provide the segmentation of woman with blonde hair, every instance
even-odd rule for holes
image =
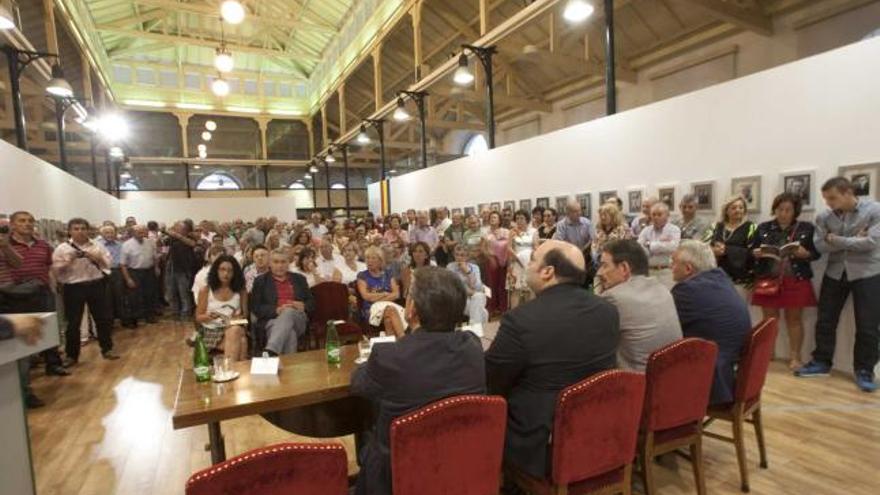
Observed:
[[[752,271],[754,260],[751,249],[751,245],[758,227],[746,217],[747,205],[746,201],[740,194],[729,198],[722,206],[721,221],[715,224],[707,240],[716,258],[718,267],[725,271],[737,286],[738,291],[745,297],[753,281]]]
[[[601,205],[598,211],[599,219],[595,231],[595,235],[591,243],[591,252],[594,263],[597,267],[604,247],[609,242],[618,240],[629,239],[633,237],[631,230],[627,225],[625,217],[615,202],[612,200]],[[602,285],[597,275],[593,284],[594,289],[597,293],[602,291]]]
[[[385,269],[385,258],[382,248],[371,246],[365,250],[366,269],[357,275],[357,291],[362,300],[361,315],[364,320],[375,326],[384,324],[386,331],[392,332],[396,337],[402,337],[405,330],[403,308],[395,302],[400,298],[400,287],[397,280]]]

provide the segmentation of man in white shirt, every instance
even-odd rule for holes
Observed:
[[[147,237],[147,229],[142,225],[137,225],[132,228],[133,236],[122,245],[120,259],[120,268],[128,290],[127,297],[130,325],[137,326],[137,319],[143,319],[150,323],[156,323],[157,280],[156,275],[156,262],[158,255],[155,242]]]
[[[447,229],[451,226],[452,222],[446,207],[441,207],[436,210],[437,220],[435,229],[439,237],[443,238]]]
[[[332,240],[332,236],[323,236],[319,249],[319,253],[316,259],[317,273],[324,279],[332,279],[334,272],[340,265],[345,263],[343,256],[334,252]]]
[[[650,275],[656,278],[669,289],[674,285],[671,268],[671,257],[679,245],[681,238],[680,228],[669,221],[669,208],[665,203],[657,202],[652,207],[650,213],[652,223],[644,227],[639,235],[638,242],[645,250],[649,258]]]
[[[654,204],[656,204],[659,200],[655,197],[648,197],[643,200],[641,206],[641,215],[634,217],[630,224],[631,232],[632,230],[634,236],[639,236],[642,230],[651,223],[651,210]]]
[[[648,259],[642,247],[634,240],[617,240],[604,245],[597,274],[604,290],[600,296],[616,306],[620,319],[620,341],[617,354],[619,367],[643,372],[650,353],[683,337],[674,300],[669,290],[657,280],[648,276]]]
[[[328,233],[328,229],[322,222],[322,215],[318,212],[313,212],[310,217],[310,223],[304,227],[311,232],[313,238],[323,237]]]

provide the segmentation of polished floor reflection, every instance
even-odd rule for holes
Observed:
[[[34,388],[48,406],[28,414],[38,495],[151,495],[182,494],[187,477],[210,464],[205,427],[173,431],[170,418],[179,371],[191,363],[191,353],[182,340],[192,326],[168,322],[137,330],[117,329],[114,336],[121,361],[103,361],[95,344],[86,346],[72,377],[59,378],[42,376],[42,370],[34,373]],[[829,379],[798,380],[790,376],[782,363],[774,363],[765,391],[765,424],[769,453],[770,470],[758,470],[756,445],[750,431],[748,447],[752,494],[840,493],[874,495],[880,482],[876,462],[880,457],[880,395],[858,393],[848,377],[836,376]],[[269,424],[258,416],[223,422],[229,457],[260,446],[283,441],[302,440]],[[706,438],[704,446],[709,494],[740,494],[734,447]],[[689,463],[672,459],[658,467],[658,487],[661,495],[695,494]],[[344,438],[352,473],[355,469],[352,438]]]

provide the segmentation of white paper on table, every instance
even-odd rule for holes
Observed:
[[[277,375],[279,367],[280,361],[278,357],[256,357],[251,360],[251,366],[250,373],[253,375]]]
[[[392,336],[381,336],[377,337],[370,338],[370,349],[372,350],[373,345],[379,343],[391,343],[396,342],[396,337]]]

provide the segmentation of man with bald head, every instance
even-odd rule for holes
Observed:
[[[618,313],[614,306],[582,288],[585,276],[585,262],[580,249],[571,243],[549,239],[534,251],[526,271],[527,283],[537,297],[503,315],[498,334],[486,354],[487,385],[490,393],[505,396],[508,402],[508,422],[505,446],[505,461],[537,477],[545,477],[548,473],[547,445],[551,433],[557,397],[561,390],[596,373],[616,366],[616,352],[620,336]]]
[[[123,243],[120,258],[120,265],[127,289],[126,298],[128,309],[128,317],[124,324],[132,328],[136,327],[139,318],[149,323],[156,322],[156,306],[158,285],[156,272],[157,248],[154,240],[148,237],[148,231],[144,225],[135,225],[132,229],[132,237]]]

